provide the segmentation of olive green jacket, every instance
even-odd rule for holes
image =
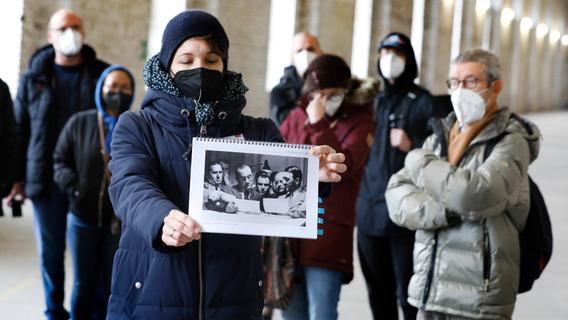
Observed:
[[[390,218],[397,224],[416,231],[414,253],[414,274],[408,287],[409,301],[412,305],[434,311],[466,317],[484,319],[509,319],[512,315],[518,286],[520,253],[518,232],[523,228],[528,214],[529,198],[527,167],[538,155],[540,139],[540,134],[536,126],[527,122],[533,133],[528,132],[518,119],[510,118],[510,111],[503,107],[489,125],[470,143],[457,167],[449,164],[444,155],[450,130],[456,119],[453,113],[433,127],[436,133],[428,138],[421,149],[411,151],[406,158],[405,167],[390,179],[386,194]],[[502,137],[485,160],[484,152],[488,141],[502,134]]]

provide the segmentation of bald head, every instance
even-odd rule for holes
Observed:
[[[82,32],[83,28],[81,19],[77,15],[71,11],[66,9],[60,9],[54,13],[51,17],[49,21],[48,28],[48,32],[58,30],[63,31],[67,28],[72,28]]]
[[[309,51],[319,55],[323,52],[320,47],[318,39],[310,33],[304,31],[296,34],[293,39],[292,54],[293,55],[303,50]]]

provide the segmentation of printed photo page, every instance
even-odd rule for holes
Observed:
[[[238,139],[193,138],[191,176],[189,195],[189,213],[202,226],[202,232],[284,237],[317,239],[318,197],[318,177],[319,161],[318,157],[309,155],[309,145],[303,145],[250,141]]]

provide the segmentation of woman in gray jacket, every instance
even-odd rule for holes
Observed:
[[[476,49],[462,54],[452,61],[448,83],[455,112],[433,126],[434,134],[427,139],[422,149],[411,151],[406,158],[405,167],[391,178],[386,195],[391,219],[399,225],[416,230],[414,253],[414,274],[408,288],[409,303],[421,309],[417,319],[511,319],[518,286],[520,257],[518,232],[523,229],[529,209],[528,166],[538,155],[540,133],[534,125],[530,124],[532,132],[528,132],[518,118],[512,117],[509,109],[498,107],[496,100],[503,86],[497,56],[484,50]],[[485,156],[485,148],[497,141],[489,155]]]

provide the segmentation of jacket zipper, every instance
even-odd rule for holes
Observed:
[[[199,320],[203,320],[203,285],[202,264],[202,240],[198,240],[198,259],[199,267],[198,265],[199,273]]]
[[[486,225],[486,221],[483,222],[484,230],[484,238],[483,261],[483,271],[484,283],[484,287],[485,293],[489,291],[490,278],[491,258],[491,251],[489,237],[489,233]]]
[[[435,233],[433,241],[431,260],[431,265],[428,274],[426,282],[425,287],[423,298],[423,305],[427,305],[426,304],[429,294],[431,287],[432,282],[434,273],[435,259],[437,251],[438,239],[438,230],[436,230]]]

